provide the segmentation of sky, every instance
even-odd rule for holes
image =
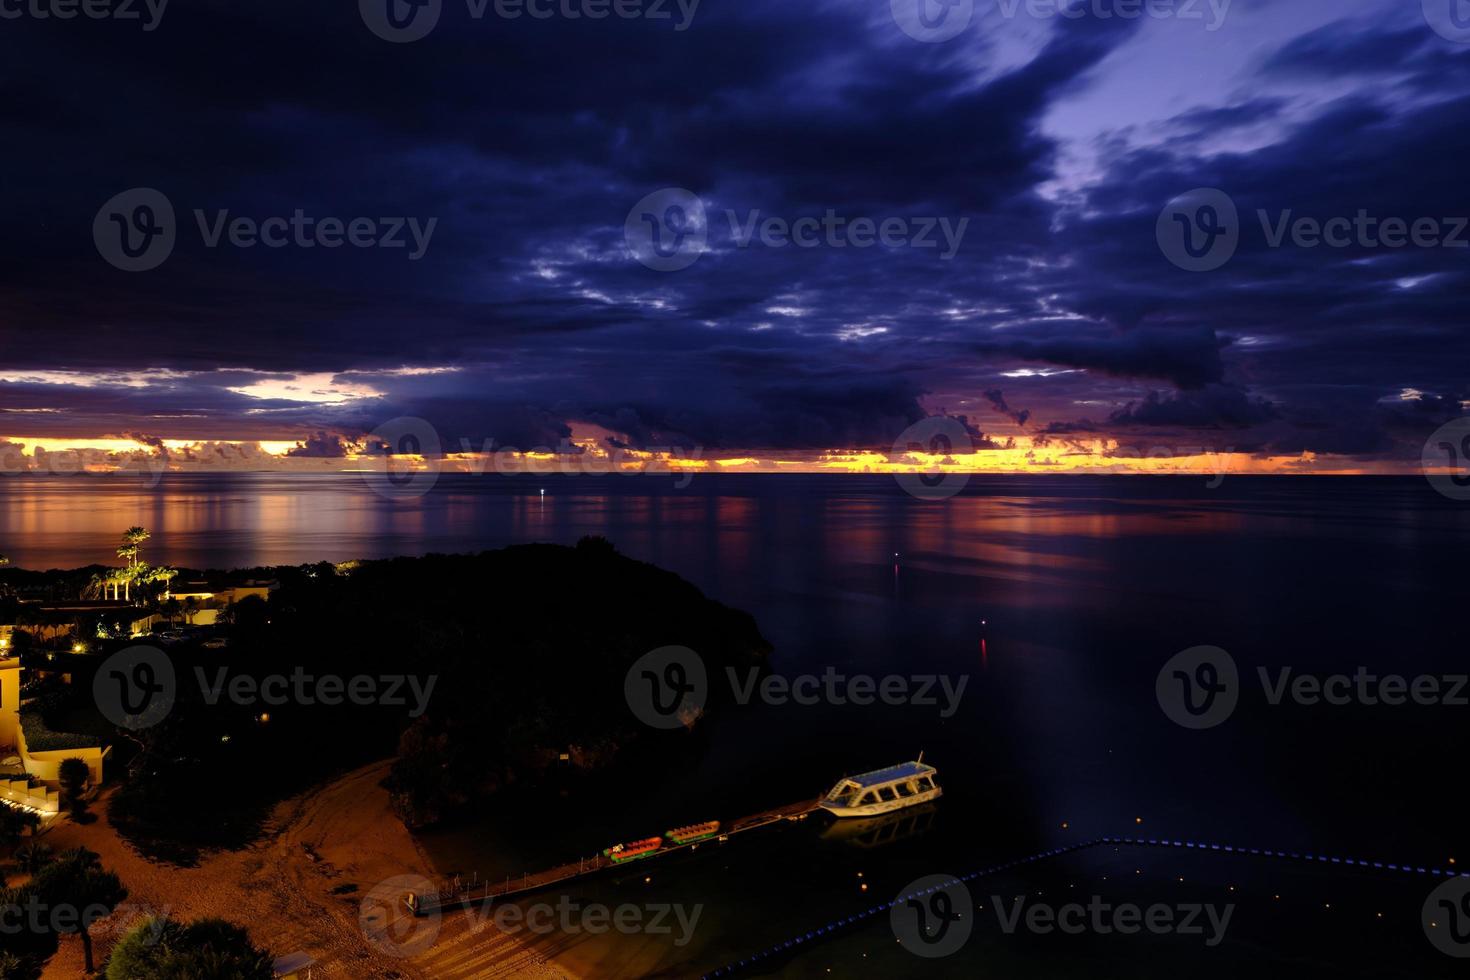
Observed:
[[[605,458],[678,457],[733,470],[881,470],[935,457],[977,469],[1210,469],[1222,455],[1253,472],[1411,472],[1429,439],[1470,405],[1464,315],[1470,216],[1470,26],[1449,0],[1087,0],[1062,12],[1049,0],[420,0],[133,3],[63,20],[51,0],[0,0],[0,134],[0,457],[10,471],[79,451],[99,467],[145,459],[184,467],[333,469],[381,453],[446,453],[463,462],[497,451]],[[933,441],[931,416],[947,417],[949,441]],[[1415,232],[1394,245],[1391,218]]]

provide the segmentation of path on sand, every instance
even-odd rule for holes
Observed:
[[[407,874],[437,880],[438,875],[407,829],[391,812],[387,792],[379,785],[389,765],[381,761],[279,804],[259,842],[239,851],[210,854],[195,868],[181,868],[145,859],[120,839],[106,817],[106,794],[92,807],[98,820],[86,826],[64,819],[42,839],[58,851],[81,845],[99,853],[103,866],[117,873],[131,894],[122,908],[93,927],[96,960],[100,965],[120,935],[145,915],[165,913],[185,920],[214,915],[249,928],[254,941],[278,956],[303,950],[317,959],[315,978],[399,978],[403,980],[450,980],[454,978],[561,978],[571,976],[544,963],[558,944],[553,940],[529,944],[524,936],[503,935],[491,925],[478,928],[452,915],[439,924],[433,945],[419,952],[413,936],[420,927],[401,910],[382,910],[391,916],[385,931],[416,955],[394,955],[368,939],[359,923],[364,897],[379,883]],[[82,975],[81,941],[67,936],[41,976],[46,980]]]

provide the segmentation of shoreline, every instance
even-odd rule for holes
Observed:
[[[410,955],[390,954],[368,939],[358,922],[364,900],[379,883],[412,874],[435,880],[439,876],[421,845],[391,812],[387,791],[378,785],[391,762],[384,760],[360,768],[276,805],[261,839],[241,850],[204,855],[197,867],[179,868],[143,858],[114,831],[105,812],[109,788],[94,803],[95,822],[83,826],[66,819],[38,839],[58,851],[82,845],[100,854],[102,865],[118,874],[130,895],[119,909],[93,926],[95,961],[100,967],[119,938],[146,915],[167,913],[186,920],[215,915],[248,928],[253,941],[277,957],[304,951],[315,959],[315,978],[396,978],[418,980],[472,976],[563,978],[571,974],[545,966],[545,957],[521,938],[506,934],[487,937],[446,917],[433,944]],[[45,980],[77,977],[82,971],[82,944],[76,937],[65,937],[40,976]],[[418,930],[411,920],[389,919],[384,928],[391,940]],[[462,972],[471,959],[494,972]],[[335,895],[333,889],[356,885],[355,890]]]

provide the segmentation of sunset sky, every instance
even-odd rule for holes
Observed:
[[[0,446],[13,470],[54,452],[93,450],[93,463],[150,458],[188,467],[335,469],[377,449],[370,433],[400,416],[426,419],[459,467],[488,448],[693,459],[732,470],[880,470],[913,462],[893,448],[926,415],[962,416],[972,436],[961,463],[985,469],[1175,469],[1316,472],[1416,470],[1426,437],[1468,405],[1464,302],[1470,248],[1271,245],[1258,217],[1450,219],[1470,213],[1470,48],[1431,30],[1418,0],[1257,1],[1199,6],[1203,19],[1006,16],[1013,5],[979,0],[965,30],[932,44],[901,31],[887,0],[702,0],[690,20],[620,19],[477,19],[451,0],[431,35],[391,44],[369,31],[355,3],[202,2],[171,6],[153,31],[112,21],[0,21],[1,124],[7,145],[48,148],[7,157],[0,192]],[[413,219],[433,234],[404,248],[207,245],[210,223],[227,218]],[[968,222],[951,258],[942,247],[741,244],[738,225],[758,217]],[[1219,269],[1193,273],[1171,263],[1155,235],[1161,209],[1192,188],[1221,188],[1240,210],[1239,251]],[[156,188],[176,211],[176,246],[157,269],[123,272],[101,256],[92,231],[105,202],[132,188]],[[641,264],[624,231],[635,203],[664,188],[688,188],[707,209],[707,243],[687,268],[662,272]]]

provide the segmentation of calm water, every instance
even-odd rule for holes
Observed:
[[[682,901],[706,905],[704,924],[688,946],[638,940],[636,972],[681,976],[716,966],[887,898],[923,874],[967,872],[1005,858],[1107,834],[1145,833],[1443,867],[1453,854],[1470,860],[1458,791],[1469,707],[1268,706],[1255,669],[1449,675],[1469,670],[1458,626],[1467,584],[1470,509],[1439,497],[1422,479],[1229,479],[1212,491],[1202,478],[980,478],[950,501],[916,501],[885,477],[700,477],[678,490],[672,477],[446,477],[424,498],[387,501],[354,477],[239,476],[168,476],[157,488],[111,478],[0,479],[0,549],[27,568],[109,561],[117,532],[136,523],[153,529],[147,560],[196,567],[227,567],[471,550],[604,534],[626,554],[675,570],[718,599],[751,612],[774,645],[776,673],[946,674],[969,685],[951,718],[935,707],[756,705],[715,721],[709,752],[693,777],[663,786],[633,813],[570,813],[549,832],[501,819],[428,842],[444,864],[503,875],[709,816],[731,817],[817,794],[840,775],[925,754],[940,770],[947,796],[911,836],[872,850],[825,838],[809,823],[658,866],[656,882],[605,880],[582,892],[606,901]],[[1301,870],[1258,861],[1089,851],[1007,878],[1003,895],[1054,887],[1147,902],[1176,899],[1182,886],[1241,903],[1228,941],[1215,950],[1179,940],[1004,938],[987,919],[962,953],[923,965],[895,947],[886,916],[776,966],[786,976],[906,974],[969,976],[986,963],[1011,976],[1232,974],[1266,965],[1301,975],[1443,976],[1454,962],[1430,949],[1417,924],[1430,882]],[[1169,656],[1202,643],[1227,649],[1246,678],[1240,709],[1221,727],[1197,733],[1173,725],[1158,708],[1154,679]],[[601,938],[566,954],[610,970],[632,941]]]

